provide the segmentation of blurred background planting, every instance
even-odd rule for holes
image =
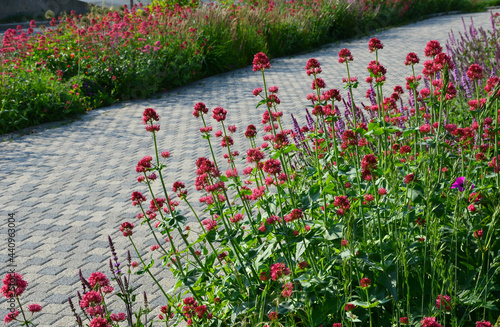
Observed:
[[[101,1],[104,6],[91,6],[87,14],[70,13],[66,15],[57,15],[52,11],[45,13],[50,22],[39,26],[33,21],[25,28],[10,29],[4,32],[0,47],[0,135],[42,123],[59,120],[122,100],[148,97],[158,92],[184,85],[197,79],[250,65],[255,52],[266,52],[271,58],[292,54],[338,40],[363,36],[376,29],[407,23],[437,12],[482,10],[492,3],[466,0],[385,1],[375,0],[350,0],[250,1],[210,3],[187,0],[175,3],[171,0],[153,0],[147,5],[134,3],[133,7],[122,6],[113,8],[106,7],[108,1]]]

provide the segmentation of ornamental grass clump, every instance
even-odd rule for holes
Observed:
[[[273,68],[265,53],[256,53],[252,69],[263,76],[263,84],[252,92],[259,100],[256,107],[262,112],[261,128],[251,124],[243,132],[249,143],[244,151],[233,135],[239,131],[230,121],[231,108],[211,108],[201,101],[194,106],[193,116],[200,124],[200,134],[208,143],[206,156],[196,159],[195,196],[182,180],[170,186],[165,183],[170,153],[162,149],[158,136],[162,129],[160,115],[152,108],[145,108],[142,121],[153,139],[154,151],[137,162],[136,170],[140,191],[133,192],[131,199],[138,210],[137,222],[149,229],[156,242],[151,251],[160,254],[161,265],[170,270],[177,282],[172,290],[165,291],[150,270],[154,263],[141,256],[132,234],[134,223],[126,221],[119,230],[131,241],[140,260],[139,274],[147,273],[162,291],[173,323],[182,321],[191,326],[231,326],[237,324],[249,326],[405,326],[491,326],[498,318],[499,253],[500,181],[499,131],[500,87],[498,77],[477,80],[477,92],[486,102],[473,110],[466,108],[449,74],[456,65],[437,41],[430,41],[425,48],[426,60],[422,60],[414,53],[409,53],[404,64],[409,67],[405,85],[386,90],[386,71],[377,54],[385,49],[382,42],[374,37],[367,47],[374,57],[367,67],[365,83],[350,74],[349,64],[357,58],[346,48],[339,52],[338,62],[346,67],[346,75],[342,80],[343,89],[327,89],[320,63],[312,57],[305,65],[306,75],[312,82],[303,126],[293,116],[289,130],[279,97],[279,86],[267,86],[265,71]],[[366,86],[370,105],[366,106],[353,97],[353,89]],[[195,210],[193,201],[201,203],[204,211]],[[224,153],[221,159],[217,155],[219,145]],[[470,69],[478,75],[479,70],[472,64]]]

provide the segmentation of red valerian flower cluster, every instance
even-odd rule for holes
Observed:
[[[2,296],[5,298],[10,298],[20,296],[26,289],[28,285],[27,281],[24,280],[23,276],[15,272],[13,273],[7,273],[3,280],[3,285],[1,289]]]
[[[406,65],[414,65],[419,63],[420,61],[420,60],[416,53],[412,52],[411,52],[407,54],[406,59],[404,63]]]
[[[368,46],[370,53],[374,52],[375,51],[383,49],[383,45],[379,39],[377,38],[371,38],[369,41]]]
[[[137,191],[136,191],[132,193],[131,199],[134,206],[136,206],[141,203],[147,200],[145,196],[141,193]]]
[[[224,121],[226,117],[227,111],[221,107],[215,107],[217,108],[213,109],[213,115],[212,117],[218,122]]]
[[[338,61],[339,63],[343,63],[353,61],[353,57],[351,53],[348,49],[344,48],[343,50],[342,48],[338,54],[339,58]]]
[[[371,280],[369,278],[363,277],[365,278],[362,278],[360,282],[360,286],[363,288],[367,288],[370,287],[371,283]]]
[[[142,121],[145,126],[146,124],[146,130],[150,132],[159,131],[161,126],[157,125],[153,125],[155,121],[159,121],[160,117],[157,113],[155,109],[151,108],[146,108],[144,111]]]
[[[421,327],[443,327],[441,324],[436,321],[436,317],[424,317],[424,319],[420,321]]]
[[[312,74],[320,74],[322,71],[320,64],[315,58],[312,58],[308,60],[306,65],[305,67],[307,75],[309,76]]]
[[[291,273],[290,269],[287,267],[286,267],[285,263],[276,263],[271,266],[271,278],[274,282],[275,281],[281,277],[283,276],[290,275]]]
[[[467,76],[472,80],[478,80],[483,78],[483,68],[477,64],[473,64],[468,68],[467,72]]]
[[[284,217],[285,222],[292,222],[301,218],[302,218],[302,209],[293,209],[289,214]]]
[[[336,196],[333,204],[334,206],[340,208],[336,211],[337,215],[342,216],[346,213],[346,211],[350,209],[350,203],[347,196],[345,195],[341,196]]]
[[[266,69],[270,69],[271,67],[268,57],[262,52],[258,52],[254,57],[253,64],[253,71],[260,71]]]
[[[129,222],[126,222],[122,223],[119,229],[123,234],[123,236],[127,237],[132,235],[133,234],[132,229],[134,228],[134,224]],[[108,283],[109,285],[109,280]],[[90,280],[89,281],[90,283]]]
[[[438,295],[437,299],[436,300],[436,306],[438,309],[442,309],[446,311],[450,311],[451,309],[451,297],[448,295]]]
[[[208,109],[204,103],[203,102],[199,102],[194,106],[193,115],[193,116],[197,118],[201,115],[208,113]]]

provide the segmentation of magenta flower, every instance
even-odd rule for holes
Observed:
[[[33,313],[36,312],[40,312],[42,310],[42,306],[38,304],[30,304],[32,305],[28,305],[28,310]]]
[[[266,69],[270,69],[271,67],[268,57],[263,53],[261,51],[254,56],[253,65],[253,71],[260,71]]]
[[[465,190],[465,177],[461,176],[463,177],[458,177],[454,183],[452,184],[451,188],[458,188],[459,191],[462,192]],[[471,190],[475,189],[474,188],[474,186],[472,183],[471,185]]]

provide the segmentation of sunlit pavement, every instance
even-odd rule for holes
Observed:
[[[249,124],[259,125],[263,109],[255,109],[258,100],[250,93],[254,88],[262,86],[261,74],[248,67],[233,72],[205,79],[187,86],[169,91],[158,98],[126,102],[93,111],[72,123],[44,125],[34,133],[21,136],[14,134],[1,137],[11,141],[0,143],[0,218],[4,220],[0,228],[4,249],[0,251],[0,260],[7,263],[8,257],[6,241],[8,213],[15,213],[16,224],[15,249],[16,271],[24,275],[29,285],[21,300],[23,304],[39,303],[45,308],[33,319],[37,326],[75,326],[67,301],[69,295],[75,300],[76,292],[81,289],[78,277],[78,268],[87,278],[93,271],[101,271],[109,276],[108,261],[110,257],[107,235],[112,235],[121,261],[125,265],[125,251],[132,248],[126,238],[117,230],[122,222],[129,221],[139,224],[135,218],[138,211],[129,201],[132,191],[146,191],[144,187],[136,182],[135,164],[144,156],[153,154],[151,139],[141,123],[142,112],[147,107],[156,108],[161,116],[160,151],[170,151],[172,156],[167,163],[167,186],[180,179],[191,187],[189,197],[194,204],[199,200],[194,191],[195,159],[211,155],[199,131],[201,122],[192,116],[193,105],[202,100],[210,109],[221,105],[228,111],[226,123],[237,125],[240,136]],[[327,45],[313,52],[271,60],[272,68],[266,72],[268,86],[279,85],[280,108],[284,113],[284,126],[291,128],[291,113],[304,125],[304,109],[307,104],[306,95],[311,92],[311,78],[306,75],[304,68],[307,60],[312,57],[319,59],[323,69],[322,77],[329,88],[342,88],[341,78],[346,76],[345,67],[337,62],[338,50],[349,47],[355,59],[350,65],[351,74],[363,81],[367,75],[366,66],[375,56],[367,51],[369,37],[378,37],[385,46],[379,53],[379,61],[388,69],[385,91],[390,93],[395,85],[405,85],[405,76],[411,75],[411,70],[403,64],[407,52],[416,52],[424,62],[423,50],[428,40],[439,40],[444,47],[450,30],[463,31],[461,14],[436,17],[410,25],[391,29],[350,41]],[[159,314],[158,305],[165,305],[165,300],[147,276],[131,281],[139,287],[135,293],[139,295],[145,290],[155,314]],[[134,229],[134,241],[144,252],[148,252],[153,240],[142,226]],[[464,14],[466,24],[472,16],[477,27],[491,28],[490,13]],[[173,282],[163,268],[156,268],[161,283],[169,290]],[[236,137],[234,149],[244,153],[249,146],[243,137]],[[355,102],[369,104],[365,97],[366,83],[362,82]],[[116,300],[112,305],[114,312],[123,312],[124,308]],[[7,314],[7,303],[3,298],[0,306],[1,314]],[[142,296],[138,296],[138,303],[142,305]],[[218,124],[213,121],[214,131]],[[191,221],[193,216],[186,213]]]

